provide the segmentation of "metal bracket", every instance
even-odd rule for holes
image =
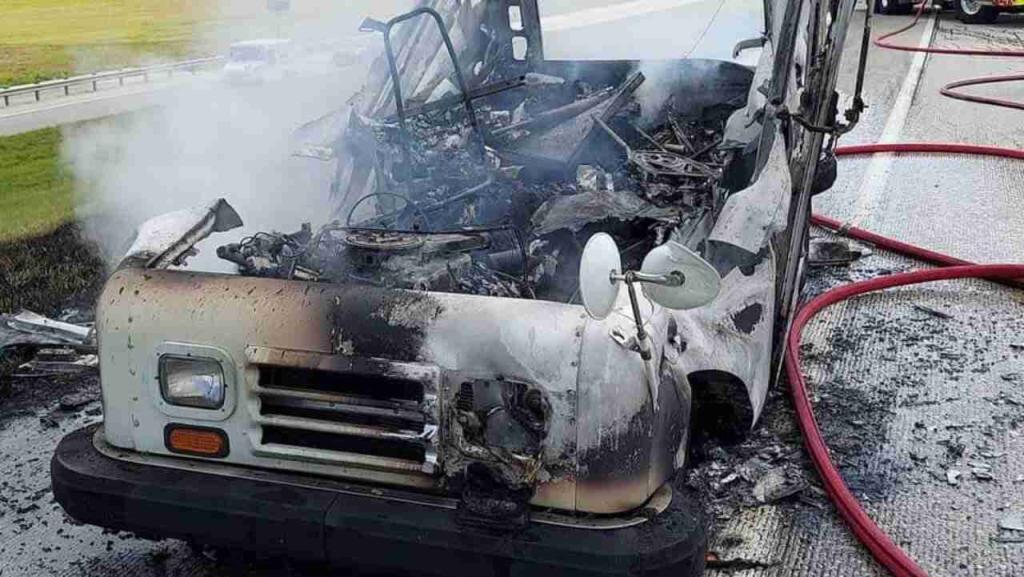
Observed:
[[[863,98],[863,89],[865,78],[867,61],[871,43],[871,11],[870,6],[866,13],[862,36],[862,42],[858,62],[858,68],[852,105],[843,113],[846,123],[834,123],[830,125],[817,125],[798,113],[794,114],[789,111],[784,106],[779,108],[776,113],[779,118],[785,120],[792,120],[808,131],[830,135],[834,139],[851,131],[859,122],[861,115],[867,106]]]
[[[477,135],[482,156],[484,150],[483,139],[468,86],[465,80],[461,65],[442,16],[434,9],[427,7],[420,7],[383,23],[372,19],[365,19],[360,28],[368,31],[378,31],[384,34],[385,51],[389,67],[396,110],[401,132],[402,146],[406,164],[409,165],[411,158],[409,147],[410,136],[407,124],[407,117],[401,83],[401,78],[394,52],[391,36],[394,27],[401,23],[423,15],[428,15],[433,19],[442,38],[452,63],[457,83],[473,129]]]
[[[735,59],[739,56],[739,54],[748,49],[763,47],[767,41],[767,37],[763,35],[742,40],[736,43],[733,49],[732,57]]]
[[[799,113],[791,113],[786,106],[779,107],[775,112],[775,116],[781,120],[794,122],[806,130],[810,132],[826,134],[836,138],[851,131],[856,125],[859,120],[860,115],[866,107],[862,99],[859,96],[854,98],[854,104],[843,114],[848,120],[852,118],[852,121],[845,123],[835,123],[828,125],[817,125]]]

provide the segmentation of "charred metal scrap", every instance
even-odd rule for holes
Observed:
[[[448,31],[457,58],[455,68],[462,70],[470,87],[463,93],[450,81],[452,62],[443,42],[425,42],[435,24],[428,17],[411,29],[396,28],[396,37],[423,36],[415,51],[397,40],[400,76],[394,77],[377,68],[369,86],[358,96],[346,130],[332,146],[341,152],[335,189],[338,218],[314,233],[308,226],[293,234],[263,233],[219,249],[220,256],[237,264],[244,275],[362,283],[388,287],[576,302],[574,276],[582,245],[596,230],[613,231],[623,241],[633,262],[673,234],[692,246],[700,244],[729,191],[721,185],[732,156],[720,148],[727,118],[744,101],[751,74],[746,68],[714,61],[681,62],[679,68],[658,76],[658,90],[673,95],[652,110],[643,110],[635,93],[649,81],[635,63],[533,63],[503,56],[496,48],[502,38],[487,25],[485,3],[472,10],[463,3]],[[396,112],[397,84],[408,94]],[[721,101],[708,99],[709,87]],[[454,4],[437,2],[439,11]]]
[[[105,326],[122,326],[121,310],[131,309],[162,325],[170,341],[183,330],[192,338],[227,339],[221,327],[201,312],[181,321],[159,305],[174,300],[176,310],[213,310],[234,320],[239,342],[223,346],[259,366],[261,387],[292,386],[263,378],[311,378],[300,371],[354,372],[381,387],[397,386],[395,429],[373,443],[407,443],[380,459],[362,456],[350,463],[371,480],[432,487],[440,483],[462,493],[466,514],[519,521],[524,503],[570,511],[619,514],[644,504],[684,461],[692,387],[723,386],[727,396],[744,398],[746,427],[760,414],[769,377],[778,265],[771,242],[785,228],[791,190],[786,143],[779,132],[761,127],[766,64],[755,70],[731,62],[689,59],[658,66],[622,61],[545,61],[534,6],[521,33],[510,29],[506,2],[430,2],[415,14],[386,23],[367,21],[363,28],[380,32],[388,45],[336,135],[305,147],[335,163],[334,213],[324,226],[302,225],[295,233],[262,232],[217,249],[218,256],[236,264],[242,277],[179,275],[153,270],[141,279],[122,268],[108,284]],[[722,291],[710,306],[673,312],[644,299],[644,323],[652,338],[653,360],[640,359],[629,339],[635,326],[628,313],[593,322],[581,312],[577,275],[583,244],[599,230],[616,238],[625,267],[637,270],[648,251],[671,240],[705,257],[722,276]],[[281,424],[316,410],[275,401],[250,418],[263,430],[245,464],[288,467],[291,446],[301,446],[303,464],[338,442],[327,435],[296,436]],[[177,232],[143,242],[132,265],[163,269],[187,256],[196,238],[238,225],[237,215],[217,204],[161,223]],[[107,437],[128,445],[133,430],[110,410]],[[516,33],[528,39],[527,50],[517,52],[511,39]],[[372,358],[377,371],[356,362]]]

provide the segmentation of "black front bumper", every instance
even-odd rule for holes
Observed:
[[[640,575],[685,577],[703,572],[706,541],[703,518],[696,500],[678,492],[668,509],[653,519],[636,527],[607,530],[581,529],[532,523],[523,531],[494,533],[457,524],[455,510],[356,494],[310,484],[307,477],[296,476],[294,485],[275,473],[274,479],[240,478],[116,460],[101,454],[93,444],[94,426],[71,433],[61,441],[50,464],[54,496],[71,517],[83,522],[155,538],[173,537],[208,545],[347,567],[353,566],[421,574],[466,575]]]

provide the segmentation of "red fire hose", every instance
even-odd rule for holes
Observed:
[[[896,577],[927,577],[927,573],[873,522],[847,486],[833,462],[816,420],[801,370],[800,345],[803,328],[820,311],[837,302],[863,294],[895,287],[949,279],[982,278],[1021,288],[1024,277],[1024,265],[979,265],[843,224],[829,217],[813,215],[812,223],[893,252],[942,267],[892,275],[849,284],[826,292],[804,305],[797,312],[786,339],[785,364],[797,417],[809,454],[830,498],[855,535],[874,557]],[[978,145],[939,143],[895,143],[838,147],[837,156],[879,153],[934,153],[979,155],[1024,160],[1024,150]],[[886,49],[937,54],[1016,57],[1024,57],[1024,51],[955,49],[909,46],[892,43],[888,40],[918,25],[927,3],[923,2],[918,7],[913,21],[909,25],[875,39],[875,45]],[[1024,80],[1024,75],[1007,75],[961,80],[944,86],[940,92],[947,97],[1004,107],[1024,109],[1023,102],[969,95],[953,90],[967,86]]]
[[[896,577],[927,577],[927,573],[897,545],[870,518],[847,486],[833,462],[816,420],[801,370],[800,344],[803,328],[817,313],[835,303],[858,295],[894,287],[950,279],[981,278],[1012,283],[1024,278],[1024,265],[979,265],[856,228],[847,227],[838,221],[824,216],[814,215],[811,223],[834,230],[849,237],[871,243],[880,248],[944,267],[891,275],[850,284],[829,291],[817,297],[798,310],[786,340],[785,364],[797,416],[809,454],[833,503],[854,534],[876,559]],[[888,152],[972,154],[1024,160],[1024,150],[960,144],[911,143],[861,145],[838,148],[836,152],[839,156]]]
[[[895,31],[881,36],[874,41],[875,46],[892,50],[935,54],[1001,57],[1024,57],[1024,51],[1018,50],[999,50],[957,49],[911,46],[891,43],[889,39],[901,34],[915,27],[918,23],[928,2],[923,2],[917,6],[914,19],[911,23]],[[1024,110],[1024,102],[971,95],[953,89],[971,86],[1020,81],[1024,80],[1024,75],[1016,74],[972,78],[956,81],[943,86],[939,91],[945,96],[960,100],[1022,110]]]

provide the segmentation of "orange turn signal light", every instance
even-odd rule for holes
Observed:
[[[170,424],[165,429],[165,444],[170,452],[195,456],[221,458],[227,456],[229,450],[227,437],[221,429]]]

